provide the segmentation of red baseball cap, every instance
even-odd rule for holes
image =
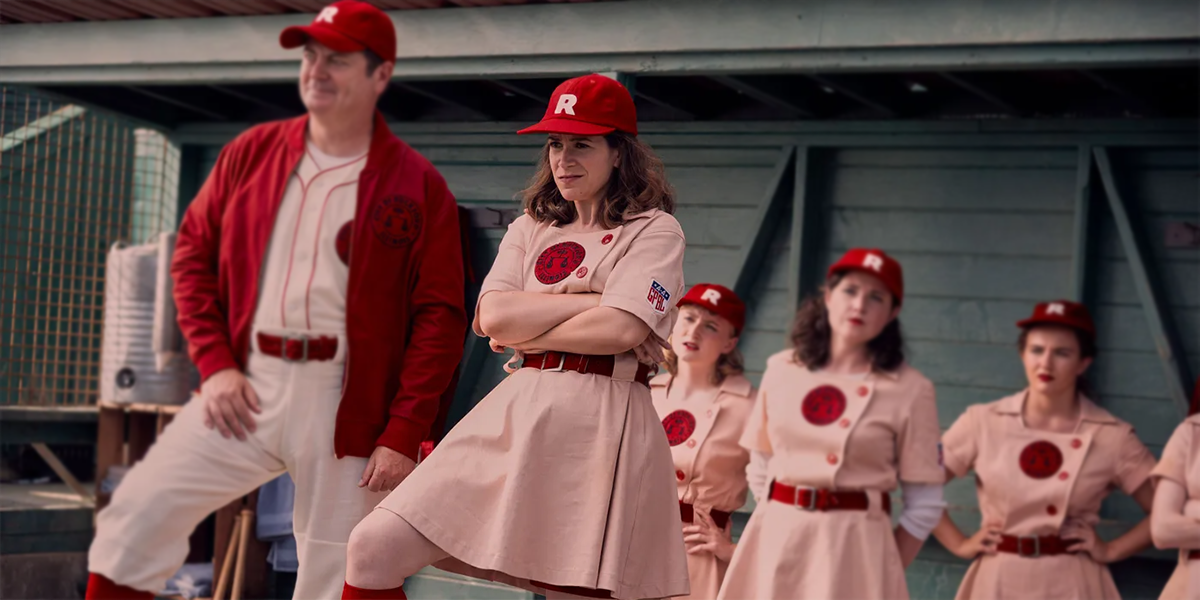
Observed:
[[[310,25],[288,27],[280,33],[280,43],[283,48],[289,49],[303,46],[310,37],[336,52],[355,52],[369,49],[386,61],[394,61],[396,57],[396,36],[394,24],[384,12],[370,4],[356,0],[341,0],[325,7],[319,12]]]
[[[1056,300],[1054,301],[1038,303],[1030,317],[1018,322],[1017,327],[1024,328],[1038,324],[1057,324],[1080,330],[1095,338],[1095,326],[1089,311],[1083,304],[1066,300]]]
[[[878,277],[892,294],[898,305],[902,303],[904,292],[903,272],[900,263],[879,249],[852,248],[848,251],[835,263],[828,270],[827,277],[846,271],[859,271]]]
[[[691,287],[678,303],[680,307],[691,304],[705,308],[730,321],[735,329],[735,335],[740,333],[744,325],[746,308],[744,303],[737,294],[728,288],[717,284],[702,283]]]
[[[557,133],[581,135],[605,135],[617,130],[637,135],[637,124],[636,109],[632,97],[626,88],[614,79],[598,74],[593,74],[566,80],[555,89],[543,118],[540,122],[517,132],[518,134],[541,133]]]

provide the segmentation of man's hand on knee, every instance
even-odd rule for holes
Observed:
[[[227,439],[233,436],[242,441],[247,440],[247,432],[254,433],[257,428],[251,413],[262,413],[257,395],[248,380],[239,370],[230,368],[215,373],[204,382],[201,389],[205,411],[205,425],[211,429],[215,427]]]
[[[377,446],[370,457],[359,483],[359,487],[366,487],[373,492],[393,490],[412,472],[416,465],[414,461],[398,451],[382,446]]]

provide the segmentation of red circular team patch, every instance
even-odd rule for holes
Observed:
[[[338,256],[344,264],[349,265],[353,221],[347,221],[338,231],[335,240],[336,251]]]
[[[683,443],[691,437],[695,430],[696,424],[696,419],[690,412],[683,410],[676,410],[665,417],[662,421],[670,446],[676,446]]]
[[[560,282],[565,279],[579,267],[585,259],[586,251],[583,246],[575,242],[568,242],[557,243],[544,250],[539,257],[535,266],[535,275],[538,281],[548,286]]]
[[[372,214],[372,227],[378,239],[385,245],[392,248],[397,248],[410,244],[419,236],[422,228],[422,215],[419,207],[414,200],[401,196],[394,196],[379,202]]]
[[[1063,454],[1055,444],[1044,440],[1031,443],[1024,448],[1020,454],[1019,461],[1021,469],[1025,474],[1034,479],[1045,479],[1050,477],[1060,470],[1063,464]]]
[[[846,399],[842,391],[837,387],[826,385],[811,390],[806,396],[802,404],[802,414],[808,422],[818,426],[826,426],[838,420],[844,412],[846,407]]]

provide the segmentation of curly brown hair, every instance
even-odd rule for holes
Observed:
[[[605,199],[599,215],[601,225],[608,230],[624,224],[626,216],[656,209],[673,215],[675,207],[675,194],[666,177],[663,162],[650,147],[635,136],[626,132],[616,131],[604,136],[605,142],[619,152],[619,163],[609,180]],[[577,217],[574,203],[564,199],[557,187],[549,161],[549,140],[541,151],[536,173],[530,180],[527,188],[521,192],[524,211],[537,221],[556,221],[563,224],[573,222]]]
[[[795,359],[810,369],[824,368],[830,358],[831,330],[824,299],[825,291],[834,289],[844,277],[844,273],[834,273],[817,292],[806,299],[797,313],[791,335]],[[904,361],[904,342],[898,317],[886,325],[879,335],[866,344],[874,369],[887,372],[899,368]],[[896,298],[892,297],[893,306]]]

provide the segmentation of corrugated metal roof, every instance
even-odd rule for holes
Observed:
[[[263,15],[318,12],[334,0],[4,0],[0,5],[0,24],[151,19],[191,18]],[[476,7],[573,2],[592,2],[598,0],[364,0],[384,10],[426,9],[456,7]]]

